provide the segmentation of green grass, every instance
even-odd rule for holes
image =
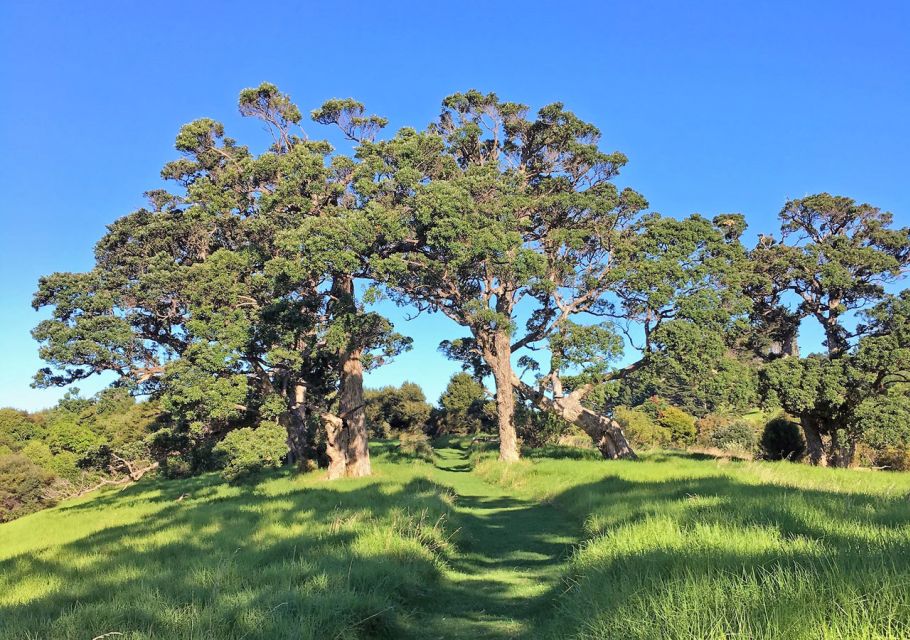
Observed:
[[[732,462],[670,452],[653,452],[636,462],[603,462],[584,450],[554,448],[530,453],[526,461],[503,468],[489,452],[456,439],[439,443],[432,463],[399,454],[392,442],[375,445],[376,475],[371,479],[325,482],[316,475],[271,474],[251,486],[230,487],[214,475],[183,481],[150,481],[74,501],[0,526],[0,638],[91,638],[116,631],[110,638],[661,638],[846,638],[910,638],[910,474],[814,469],[786,463]]]

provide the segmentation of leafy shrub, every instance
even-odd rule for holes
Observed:
[[[547,412],[544,412],[520,402],[515,405],[514,421],[516,432],[523,445],[532,448],[538,448],[557,443],[560,438],[572,430],[572,426],[562,418]]]
[[[660,411],[658,415],[658,424],[669,431],[671,442],[677,445],[688,445],[694,443],[696,434],[695,417],[674,406],[668,406]]]
[[[433,451],[429,438],[425,433],[418,431],[402,432],[399,441],[399,449],[402,454],[409,457],[413,457],[428,461],[432,461]]]
[[[234,482],[265,469],[280,467],[288,452],[286,429],[274,423],[265,423],[254,429],[247,427],[233,430],[214,448],[214,452],[224,459],[223,476],[228,480]]]
[[[710,413],[696,420],[696,432],[697,430],[696,440],[697,444],[707,447],[714,446],[713,441],[713,435],[715,431],[729,427],[734,420],[731,416],[715,413]]]
[[[33,463],[47,470],[52,469],[54,455],[48,445],[41,441],[35,440],[31,440],[18,452]]]
[[[769,460],[791,460],[795,461],[801,459],[806,454],[806,444],[799,425],[785,417],[778,417],[768,422],[765,427],[761,439],[760,444],[763,457]]]
[[[727,451],[737,451],[752,452],[755,448],[757,444],[757,436],[753,427],[747,421],[737,420],[713,430],[708,440],[708,445]]]
[[[426,425],[431,413],[431,409],[420,386],[411,382],[405,382],[399,387],[390,386],[366,391],[364,395],[367,422],[373,437],[388,438],[393,432],[414,431],[422,429]]]
[[[100,443],[100,438],[95,434],[88,427],[73,419],[61,419],[56,421],[51,425],[46,441],[51,450],[56,454],[66,451],[81,455],[85,453],[92,447]]]
[[[5,522],[52,505],[53,501],[47,496],[47,491],[53,481],[52,474],[21,455],[14,454],[0,457],[0,522]]]
[[[621,426],[626,436],[633,445],[647,447],[661,447],[670,443],[670,433],[655,422],[647,412],[622,406],[618,406],[614,411],[613,417]]]

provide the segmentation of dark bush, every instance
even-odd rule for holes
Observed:
[[[788,460],[795,461],[800,459],[806,454],[806,444],[800,426],[796,423],[784,417],[779,417],[767,422],[762,435],[760,444],[763,457],[768,460]]]
[[[20,454],[0,456],[0,522],[4,522],[53,505],[53,500],[47,497],[47,492],[54,479],[52,474]]]

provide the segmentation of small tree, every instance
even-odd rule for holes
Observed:
[[[399,388],[391,386],[365,392],[366,412],[367,421],[374,433],[383,435],[387,437],[386,431],[403,432],[414,432],[423,430],[430,416],[432,408],[427,402],[421,387],[415,383],[405,381]]]
[[[495,409],[492,405],[492,399],[486,388],[471,375],[464,371],[453,375],[439,399],[439,408],[434,417],[437,433],[472,434],[496,430]]]

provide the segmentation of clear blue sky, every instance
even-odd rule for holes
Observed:
[[[440,99],[452,91],[476,88],[536,107],[558,99],[603,130],[605,147],[625,151],[631,161],[621,180],[646,194],[655,210],[674,216],[737,211],[747,214],[751,233],[776,231],[775,216],[785,199],[825,190],[867,201],[893,211],[899,224],[910,222],[910,2],[606,1],[580,2],[373,3],[173,2],[41,2],[5,0],[0,4],[0,332],[0,404],[32,409],[54,404],[60,392],[28,388],[39,362],[29,332],[40,317],[29,304],[39,274],[89,269],[93,245],[109,222],[143,204],[142,192],[158,185],[160,165],[175,157],[172,141],[180,125],[203,115],[220,119],[242,141],[259,136],[259,130],[235,114],[238,90],[266,80],[276,83],[308,111],[330,97],[356,97],[397,125],[423,126],[437,114]],[[415,338],[415,350],[369,378],[370,385],[416,380],[434,400],[455,368],[435,351],[439,340],[452,334],[452,325],[442,317],[427,317],[398,327]]]

